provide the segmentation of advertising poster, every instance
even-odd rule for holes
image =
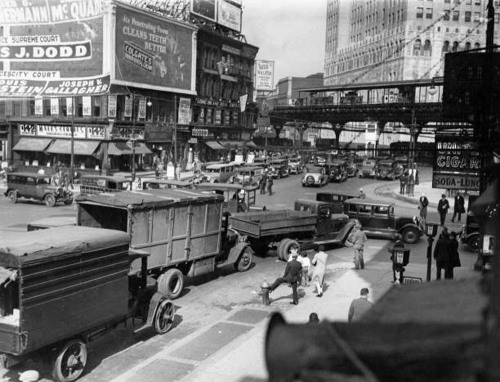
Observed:
[[[66,98],[67,116],[75,114],[73,112],[73,98],[69,97],[67,98]]]
[[[191,99],[187,98],[181,98],[179,99],[178,120],[178,124],[185,125],[189,125],[191,122]]]
[[[83,116],[91,116],[92,114],[92,108],[91,97],[85,96],[86,97],[82,97],[83,109]]]
[[[113,95],[109,95],[111,96],[108,96],[108,117],[111,118],[116,118],[117,104],[117,96]]]
[[[129,97],[125,97],[124,115],[124,117],[132,117],[132,97],[128,96]]]
[[[35,98],[35,115],[43,115],[43,99],[41,98]]]
[[[0,2],[0,40],[0,97],[31,97],[43,95],[57,96],[80,95],[96,95],[106,93],[109,89],[109,75],[103,74],[103,1],[93,0],[9,0]]]
[[[50,101],[50,105],[51,115],[59,115],[59,99],[57,98],[51,98]]]
[[[274,61],[260,60],[255,60],[255,90],[274,90]]]
[[[222,110],[218,109],[215,110],[215,115],[214,124],[217,125],[221,125],[222,121]]]
[[[166,91],[174,89],[191,90],[192,81],[191,77],[193,56],[192,52],[193,44],[192,36],[194,32],[191,27],[182,25],[128,8],[116,6],[116,80],[128,84],[140,87],[153,88]]]
[[[142,98],[139,101],[139,106],[138,115],[139,119],[145,119],[146,117],[146,99]]]
[[[192,0],[191,5],[191,13],[195,14],[198,16],[205,18],[214,22],[216,22],[216,13],[217,11],[216,0]]]
[[[233,30],[240,32],[241,30],[241,16],[242,12],[240,7],[234,5],[224,0],[219,0],[218,9],[217,22],[222,25]]]

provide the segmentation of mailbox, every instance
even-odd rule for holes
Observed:
[[[409,264],[410,249],[403,249],[395,248],[393,254],[392,258],[394,263],[401,266],[405,266]]]

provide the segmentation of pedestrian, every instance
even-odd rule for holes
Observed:
[[[449,275],[452,280],[454,276],[453,269],[453,268],[462,266],[461,265],[461,263],[458,250],[459,244],[457,240],[457,233],[453,231],[451,232],[450,233],[450,241],[451,245],[450,246],[451,266],[449,269]]]
[[[426,221],[428,209],[429,202],[428,199],[425,194],[422,193],[420,198],[419,199],[419,205],[418,207],[422,225],[424,228],[426,225]]]
[[[236,212],[247,212],[248,208],[246,203],[245,200],[246,196],[246,192],[242,189],[240,189],[237,194],[236,196],[237,204],[237,208]]]
[[[323,293],[323,287],[325,274],[326,270],[326,266],[328,255],[325,251],[325,247],[321,244],[318,248],[318,252],[315,254],[311,263],[315,266],[311,279],[311,281],[315,284],[317,292],[317,297],[322,297]]]
[[[280,284],[285,283],[290,283],[292,287],[293,294],[292,295],[293,299],[292,304],[297,305],[298,303],[298,298],[297,285],[300,279],[302,268],[301,264],[297,261],[298,253],[298,246],[292,246],[290,250],[290,256],[292,257],[292,261],[287,262],[286,268],[283,276],[278,278],[274,281],[270,287],[270,292],[273,292]]]
[[[311,261],[308,256],[306,252],[302,252],[301,256],[298,259],[302,266],[302,276],[301,285],[308,287],[309,285],[309,269],[311,265]]]
[[[369,292],[368,288],[362,288],[360,291],[360,296],[358,299],[354,299],[351,303],[348,314],[348,322],[358,321],[372,306],[373,304],[368,300],[368,296]]]
[[[390,246],[388,250],[391,254],[390,259],[392,262],[393,278],[393,282],[391,283],[395,283],[400,282],[400,276],[396,278],[397,274],[397,273],[401,274],[401,266],[396,263],[394,256],[394,252],[397,250],[404,250],[405,248],[402,238],[402,235],[398,234],[396,234],[395,239],[396,239],[395,243],[391,246]]]
[[[444,227],[439,238],[436,243],[434,251],[434,258],[436,262],[437,273],[436,274],[436,279],[439,280],[441,279],[441,271],[444,270],[445,278],[450,278],[450,267],[452,270],[451,257],[451,248],[452,244],[449,238],[448,228]]]
[[[446,217],[446,215],[450,206],[445,194],[442,194],[442,197],[439,202],[438,205],[437,209],[440,216],[440,222],[441,226],[444,226]]]
[[[259,182],[260,192],[260,194],[265,194],[266,192],[267,174],[268,173],[264,172]]]
[[[273,178],[271,174],[269,174],[267,178],[267,191],[270,196],[273,194],[272,190],[273,182]]]
[[[366,194],[364,192],[362,188],[359,189],[359,193],[358,197],[361,199],[365,199],[366,198]]]
[[[451,222],[454,222],[456,217],[457,217],[457,221],[460,222],[462,213],[465,213],[465,200],[463,196],[462,196],[460,192],[457,192],[454,201],[454,212],[452,217]]]
[[[346,242],[346,246],[352,246],[354,249],[354,265],[355,265],[354,269],[364,269],[364,245],[367,240],[366,234],[362,231],[362,227],[360,223],[356,222],[351,233],[348,238]]]
[[[309,323],[319,323],[320,321],[317,313],[313,312],[311,314],[310,312],[309,319]]]
[[[400,194],[403,195],[405,194],[406,187],[408,180],[408,176],[407,172],[404,172],[400,177]]]

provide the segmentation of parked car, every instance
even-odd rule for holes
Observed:
[[[346,166],[347,176],[350,177],[354,177],[358,175],[359,170],[359,166],[358,166],[360,162],[356,161],[356,157],[348,157],[350,158],[346,158],[347,168]]]
[[[398,156],[394,157],[394,162],[401,165],[406,169],[408,165],[408,157],[406,156]]]
[[[459,236],[459,239],[462,244],[467,245],[474,249],[474,250],[478,250],[480,245],[480,224],[479,220],[471,210],[467,214],[465,223],[463,226]]]
[[[124,191],[130,189],[131,185],[131,179],[121,178],[123,177],[117,177],[97,175],[83,175],[80,180],[80,194],[94,194],[108,192],[115,192]]]
[[[326,163],[325,168],[326,166],[328,176],[328,180],[332,182],[338,182],[338,183],[346,181],[348,179],[347,172],[347,162],[343,160],[333,160],[332,162]]]
[[[423,233],[420,227],[415,222],[413,217],[403,217],[395,216],[394,209],[394,203],[388,203],[370,199],[353,198],[344,201],[344,212],[351,218],[359,221],[368,237],[384,238],[389,239],[393,239],[396,233],[401,234],[405,243],[413,244],[416,243]]]
[[[343,192],[330,192],[318,192],[316,195],[316,201],[325,202],[331,204],[334,208],[334,213],[343,213],[344,209],[343,205],[344,201],[353,198],[357,198],[359,194],[355,193]]]
[[[389,159],[387,160],[383,160],[379,161],[376,167],[376,178],[382,180],[386,179],[393,180],[398,179],[404,172],[404,167],[400,164]]]
[[[289,175],[288,166],[288,160],[286,159],[272,159],[269,164],[270,172],[271,176],[276,179],[277,178],[287,177]]]
[[[32,200],[44,201],[48,207],[54,207],[58,202],[62,202],[65,204],[71,204],[73,201],[73,193],[61,186],[54,184],[54,181],[51,175],[42,175],[34,173],[21,172],[7,173],[7,188],[4,195],[9,198],[11,203],[16,203],[21,198],[34,199]]]
[[[291,158],[288,160],[289,174],[301,174],[303,171],[304,167],[302,163],[301,158]]]
[[[219,163],[217,164],[213,164],[207,165],[203,172],[202,172],[204,180],[211,183],[231,183],[234,178],[235,174],[235,166],[232,164],[223,164]]]
[[[301,181],[303,187],[307,186],[311,187],[312,186],[317,186],[321,187],[326,185],[328,182],[328,178],[325,167],[315,166],[307,166],[306,172]]]
[[[361,165],[361,167],[359,173],[359,177],[362,178],[371,178],[375,176],[376,172],[376,160],[374,159],[364,159]]]

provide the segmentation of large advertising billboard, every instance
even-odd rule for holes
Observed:
[[[217,22],[221,25],[236,31],[241,32],[241,18],[242,12],[241,8],[224,0],[219,0],[218,3]]]
[[[109,74],[103,72],[103,24],[104,2],[100,0],[9,0],[0,2],[0,78],[0,97],[71,96],[105,94],[109,89],[110,79]]]
[[[196,15],[207,19],[216,23],[217,19],[217,7],[216,0],[192,0],[191,5],[191,13],[196,14]]]
[[[479,191],[479,176],[481,160],[478,143],[470,137],[448,134],[436,134],[435,142],[436,146],[435,157],[433,169],[433,188],[452,189],[475,191]]]
[[[193,47],[193,27],[151,15],[143,13],[135,9],[118,5],[116,9],[116,62],[115,74],[116,82],[139,87],[145,87],[165,91],[179,90],[194,91],[192,87]]]
[[[255,60],[255,90],[274,90],[274,61],[260,60]]]

